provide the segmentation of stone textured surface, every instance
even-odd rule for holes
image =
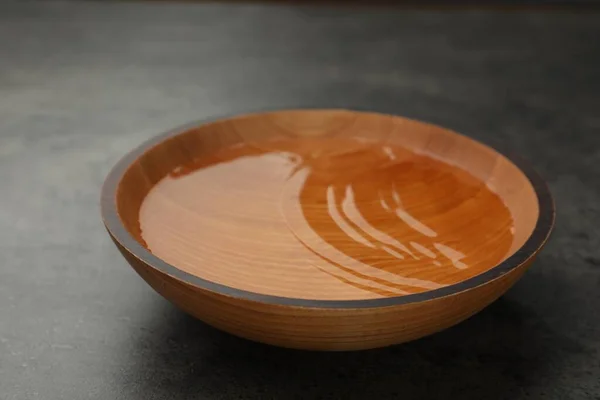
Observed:
[[[204,399],[421,398],[516,399],[534,398],[600,399],[600,230],[600,14],[458,12],[445,13],[239,5],[60,3],[3,2],[0,6],[0,324],[0,399]],[[554,192],[558,210],[556,232],[532,269],[507,295],[480,314],[445,332],[405,345],[363,353],[325,354],[289,351],[252,343],[223,334],[187,317],[154,293],[126,264],[106,236],[99,218],[99,190],[106,172],[124,152],[154,134],[190,120],[230,113],[293,106],[346,107],[396,113],[448,126],[504,150],[514,149],[532,161]]]

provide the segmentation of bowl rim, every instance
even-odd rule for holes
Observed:
[[[112,239],[133,256],[145,264],[175,279],[204,290],[236,299],[282,306],[328,309],[347,309],[388,307],[421,302],[449,296],[481,286],[506,274],[534,258],[547,241],[554,226],[555,218],[555,204],[551,193],[547,184],[528,161],[513,153],[504,153],[484,143],[440,125],[398,115],[365,110],[338,108],[283,108],[225,115],[193,121],[152,137],[125,154],[112,168],[106,177],[101,190],[101,215],[105,226]],[[233,287],[208,280],[184,271],[164,261],[150,252],[132,236],[122,223],[117,210],[116,195],[119,184],[124,174],[135,160],[143,154],[164,141],[194,128],[217,122],[240,117],[291,111],[338,111],[396,117],[443,129],[484,146],[509,160],[526,176],[533,188],[538,200],[539,214],[533,231],[524,244],[511,256],[488,270],[463,281],[440,288],[413,294],[370,299],[328,300],[296,298],[259,293]]]

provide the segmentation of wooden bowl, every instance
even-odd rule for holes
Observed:
[[[323,350],[350,350],[380,347],[412,340],[445,329],[471,316],[499,297],[522,275],[546,241],[554,223],[553,201],[545,183],[531,168],[466,137],[440,127],[395,116],[340,110],[290,110],[238,116],[180,128],[147,142],[123,158],[107,177],[102,193],[102,216],[107,230],[126,260],[156,291],[187,312],[217,328],[256,341],[292,348]]]

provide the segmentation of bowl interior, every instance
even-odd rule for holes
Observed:
[[[263,294],[304,299],[335,300],[369,299],[419,293],[455,284],[492,269],[520,249],[533,232],[539,215],[538,198],[528,178],[511,161],[484,145],[440,127],[395,116],[338,110],[301,110],[245,115],[190,128],[150,146],[124,171],[116,191],[117,214],[132,237],[160,259],[192,275],[230,287]]]

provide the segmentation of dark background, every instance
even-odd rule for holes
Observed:
[[[56,2],[2,2],[0,8],[0,399],[261,399],[366,398],[529,399],[600,399],[600,252],[600,15],[591,10],[521,11],[457,9],[448,11],[403,9],[239,4]],[[445,332],[404,345],[358,353],[312,353],[273,348],[229,336],[183,314],[152,291],[123,260],[104,232],[99,215],[100,186],[109,169],[127,150],[155,134],[191,120],[239,112],[297,106],[359,108],[404,115],[450,127],[505,151],[514,150],[528,158],[548,181],[557,203],[556,232],[529,272],[510,292],[480,314]]]

